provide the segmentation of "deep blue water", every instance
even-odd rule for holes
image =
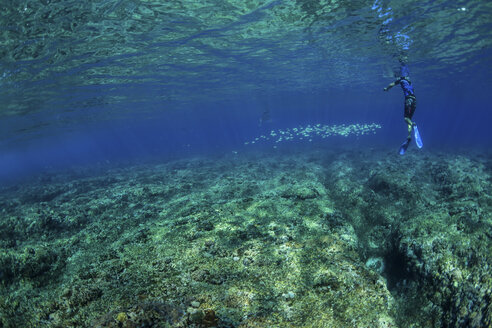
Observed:
[[[341,124],[376,123],[382,126],[374,136],[340,137],[289,142],[297,147],[330,147],[340,144],[357,147],[385,147],[396,150],[407,135],[403,120],[403,94],[398,86],[386,93],[381,89],[394,80],[393,73],[399,66],[398,58],[404,55],[419,100],[414,118],[418,124],[425,144],[423,151],[475,149],[490,153],[492,149],[490,86],[492,82],[492,4],[487,1],[342,1],[327,5],[320,1],[262,1],[247,3],[231,1],[202,2],[188,1],[103,1],[85,2],[44,0],[37,2],[9,2],[3,5],[0,23],[3,34],[3,49],[0,53],[0,179],[3,183],[50,170],[64,169],[70,166],[152,158],[164,158],[258,150],[273,151],[272,143],[248,145],[244,143],[270,131],[310,124]]]

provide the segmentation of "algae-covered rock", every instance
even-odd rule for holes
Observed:
[[[184,326],[183,321],[184,323],[185,314],[182,308],[161,302],[141,302],[118,312],[114,311],[108,313],[99,318],[95,321],[93,326],[96,328],[121,328],[144,327],[169,327]]]
[[[46,190],[57,190],[61,181],[76,187],[67,198],[63,194],[28,204],[16,203],[42,188],[35,183],[18,186],[14,193],[0,193],[0,204],[18,204],[4,208],[0,234],[8,238],[0,244],[0,322],[3,327],[127,327],[150,326],[177,327],[461,327],[485,327],[490,325],[491,262],[492,208],[489,170],[475,158],[408,154],[405,158],[389,159],[386,152],[335,152],[331,153],[303,153],[272,155],[215,159],[200,158],[161,164],[115,168],[88,176],[53,176]]]

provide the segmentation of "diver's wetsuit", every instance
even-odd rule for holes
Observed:
[[[407,77],[401,77],[396,81],[394,82],[399,83],[403,91],[405,96],[404,117],[409,119],[411,120],[414,114],[416,107],[417,102],[413,87],[411,83]]]
[[[405,65],[402,68],[402,75],[395,81],[390,84],[382,90],[387,91],[397,84],[400,84],[405,96],[404,109],[404,119],[408,126],[408,135],[407,139],[410,140],[411,138],[411,134],[412,128],[414,124],[411,120],[414,114],[416,107],[417,102],[414,90],[409,77],[407,74],[408,70]]]

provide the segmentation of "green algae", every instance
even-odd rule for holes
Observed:
[[[203,158],[108,169],[89,176],[77,172],[41,177],[39,181],[4,190],[1,194],[0,249],[0,321],[3,327],[133,327],[141,325],[172,327],[442,327],[481,327],[490,324],[490,295],[492,280],[489,272],[492,234],[491,210],[490,159],[450,155],[410,154],[402,158],[382,152],[326,151],[278,155],[253,153],[215,158]],[[384,272],[365,264],[375,258],[384,261]]]

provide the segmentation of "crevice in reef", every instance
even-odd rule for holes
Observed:
[[[387,287],[393,297],[395,302],[392,311],[398,327],[407,327],[416,325],[419,327],[425,327],[429,326],[434,327],[435,323],[432,323],[437,315],[434,304],[427,298],[427,294],[425,290],[425,278],[420,276],[416,272],[412,265],[411,261],[402,250],[400,246],[400,232],[396,228],[389,237],[388,247],[382,256],[384,263],[384,271],[380,274],[385,278]]]
[[[397,290],[402,284],[405,285],[408,281],[413,280],[417,278],[409,269],[407,261],[404,254],[400,251],[398,246],[399,240],[398,235],[395,231],[391,237],[391,247],[383,256],[385,264],[385,269],[382,276],[386,277],[388,289],[391,291]]]

